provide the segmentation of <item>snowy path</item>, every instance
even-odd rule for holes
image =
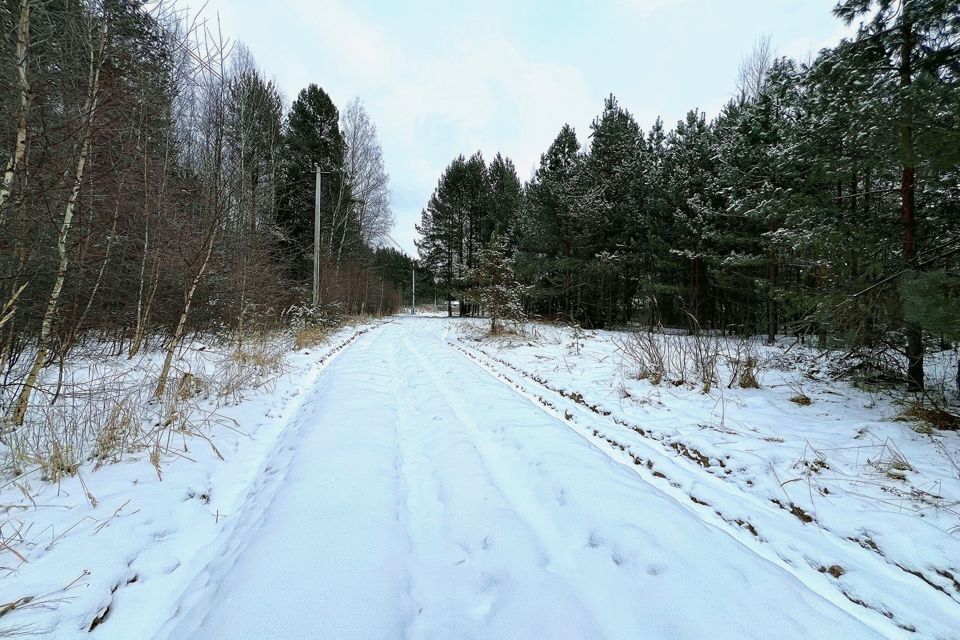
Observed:
[[[276,482],[259,482],[218,558],[205,569],[159,638],[233,639],[556,638],[872,638],[881,636],[838,606],[674,500],[452,349],[445,341],[446,320],[406,319],[383,326],[358,340],[326,368],[281,441],[283,467]]]

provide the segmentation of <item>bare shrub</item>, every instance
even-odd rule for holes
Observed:
[[[619,352],[632,367],[634,378],[650,380],[651,384],[658,385],[665,381],[675,386],[691,386],[699,384],[704,393],[709,393],[721,379],[721,370],[726,368],[728,382],[726,387],[759,388],[757,377],[762,365],[751,343],[745,339],[730,340],[714,333],[695,330],[691,335],[670,335],[661,329],[657,331],[637,331],[615,341]]]
[[[283,370],[288,341],[279,333],[270,339],[263,335],[223,340],[222,350],[205,346],[200,350],[186,350],[171,366],[170,383],[159,398],[152,398],[152,382],[158,373],[157,353],[146,351],[133,360],[104,358],[104,354],[91,350],[81,360],[65,364],[56,393],[50,392],[54,381],[46,380],[35,395],[23,426],[8,433],[6,471],[15,475],[37,467],[45,480],[54,481],[77,472],[81,465],[90,462],[96,467],[120,461],[126,455],[147,451],[158,472],[164,454],[184,450],[187,438],[199,438],[210,442],[206,434],[213,425],[224,423],[217,411],[220,405],[239,402],[245,390],[259,388],[275,379]],[[14,390],[0,390],[0,406],[15,400]]]
[[[754,345],[749,339],[740,338],[727,342],[724,355],[724,360],[729,372],[727,388],[731,388],[736,385],[742,388],[759,388],[760,386],[757,375],[761,367]]]
[[[698,329],[692,335],[684,337],[685,348],[691,353],[691,360],[694,370],[695,379],[701,383],[703,393],[709,393],[719,377],[718,370],[718,365],[724,350],[723,339],[716,335],[708,332],[703,332]]]
[[[664,342],[658,338],[656,334],[651,331],[637,331],[622,339],[614,338],[618,350],[622,355],[634,368],[634,377],[640,380],[647,379],[655,386],[660,384],[667,372],[667,358]]]

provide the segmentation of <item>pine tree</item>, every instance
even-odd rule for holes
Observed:
[[[854,41],[840,46],[836,52],[863,73],[874,79],[869,96],[887,108],[881,108],[891,125],[875,123],[875,126],[890,126],[896,137],[895,157],[900,166],[900,184],[901,260],[904,267],[919,268],[927,229],[920,228],[921,217],[916,198],[918,180],[923,181],[922,158],[926,147],[940,148],[943,134],[951,135],[951,129],[940,127],[939,99],[930,103],[929,97],[939,97],[939,82],[956,81],[960,68],[960,46],[956,43],[960,37],[960,2],[951,0],[841,0],[833,12],[849,25],[858,17],[866,16]],[[907,376],[912,390],[923,390],[924,382],[922,327],[906,318],[903,331],[906,340]],[[959,138],[953,130],[955,145]]]
[[[321,256],[326,259],[331,258],[334,242],[349,220],[345,219],[351,200],[349,186],[344,177],[344,160],[346,147],[340,131],[338,110],[324,90],[313,83],[299,93],[288,115],[280,161],[281,185],[278,195],[277,217],[286,234],[290,253],[295,266],[295,275],[305,280],[310,275],[314,240],[315,167],[319,166],[323,173],[320,217],[321,243]]]
[[[514,277],[513,262],[505,238],[495,232],[491,237],[489,243],[477,252],[477,266],[470,270],[469,278],[473,284],[468,295],[470,299],[485,309],[490,318],[490,334],[497,335],[504,329],[504,320],[518,320],[523,317],[522,296],[525,289]]]
[[[462,285],[466,274],[466,236],[468,209],[465,185],[467,173],[467,161],[460,155],[445,169],[426,207],[421,213],[421,222],[417,227],[419,238],[416,243],[421,263],[431,269],[438,279],[438,284],[446,297],[448,308],[448,315],[452,315],[452,304],[458,288]]]
[[[725,300],[743,300],[747,307],[763,304],[765,317],[759,322],[742,313],[737,316],[737,324],[765,326],[768,342],[774,341],[779,327],[778,290],[781,283],[781,264],[785,256],[780,233],[785,221],[784,212],[790,208],[797,176],[797,164],[790,156],[790,134],[797,115],[798,73],[791,60],[779,60],[772,63],[763,79],[749,95],[727,105],[714,124],[718,148],[719,178],[726,205],[725,215],[718,220],[720,239],[718,253],[722,260],[716,271],[714,283]]]
[[[574,318],[579,315],[575,302],[576,286],[574,281],[578,274],[579,261],[574,255],[574,245],[578,231],[576,212],[579,206],[578,186],[583,170],[583,160],[575,131],[568,125],[564,125],[547,151],[541,156],[539,168],[525,188],[521,211],[513,232],[516,237],[518,256],[518,270],[523,281],[535,286],[533,303],[535,312]]]
[[[497,153],[491,162],[488,169],[488,179],[490,191],[490,207],[481,232],[481,239],[485,244],[496,233],[507,240],[509,246],[513,246],[513,240],[511,232],[516,222],[521,203],[522,191],[521,183],[517,175],[516,169],[512,161]]]
[[[587,323],[592,326],[604,326],[612,321],[624,320],[632,315],[632,304],[637,288],[637,273],[640,263],[647,254],[642,229],[645,225],[643,196],[647,162],[644,136],[631,114],[619,105],[615,97],[611,95],[605,100],[603,113],[591,124],[591,146],[584,166],[586,187],[589,191],[590,206],[582,207],[580,225],[584,232],[580,237],[578,253],[591,264],[591,293],[584,310]]]
[[[669,255],[664,257],[669,270],[664,272],[665,284],[677,287],[683,293],[678,303],[680,309],[671,309],[676,322],[688,317],[695,324],[702,324],[715,315],[717,301],[713,294],[709,277],[709,266],[717,261],[717,247],[719,240],[718,220],[724,207],[717,179],[717,165],[716,138],[703,113],[695,110],[687,115],[667,137],[667,153],[664,169],[667,192],[668,220],[665,234]]]
[[[764,41],[744,67],[738,94],[713,121],[694,109],[669,132],[658,118],[646,135],[612,95],[592,124],[589,149],[582,150],[571,127],[565,125],[542,158],[533,178],[518,190],[511,167],[497,155],[487,171],[488,188],[481,187],[479,155],[450,168],[424,215],[424,256],[432,245],[451,248],[442,256],[453,256],[450,287],[470,288],[478,257],[490,238],[506,229],[507,251],[515,257],[519,279],[530,286],[526,311],[598,326],[641,319],[649,323],[690,324],[765,333],[771,341],[781,332],[816,333],[822,347],[832,335],[869,358],[897,347],[907,356],[908,380],[914,390],[922,386],[923,332],[949,340],[957,336],[952,319],[960,259],[960,10],[958,0],[840,0],[834,13],[846,21],[865,20],[855,38],[823,51],[808,65],[773,57]]]

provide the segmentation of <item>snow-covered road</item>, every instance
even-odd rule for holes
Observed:
[[[265,478],[257,483],[216,559],[200,573],[159,639],[266,639],[541,638],[874,638],[880,635],[850,615],[842,604],[815,593],[792,575],[663,492],[456,351],[444,339],[451,324],[441,319],[398,319],[360,338],[325,369],[283,436]]]

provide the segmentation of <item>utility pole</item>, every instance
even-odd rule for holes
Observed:
[[[320,218],[321,196],[321,169],[319,164],[315,164],[315,205],[314,228],[314,245],[313,282],[312,299],[314,308],[318,308],[319,302],[320,262]]]

